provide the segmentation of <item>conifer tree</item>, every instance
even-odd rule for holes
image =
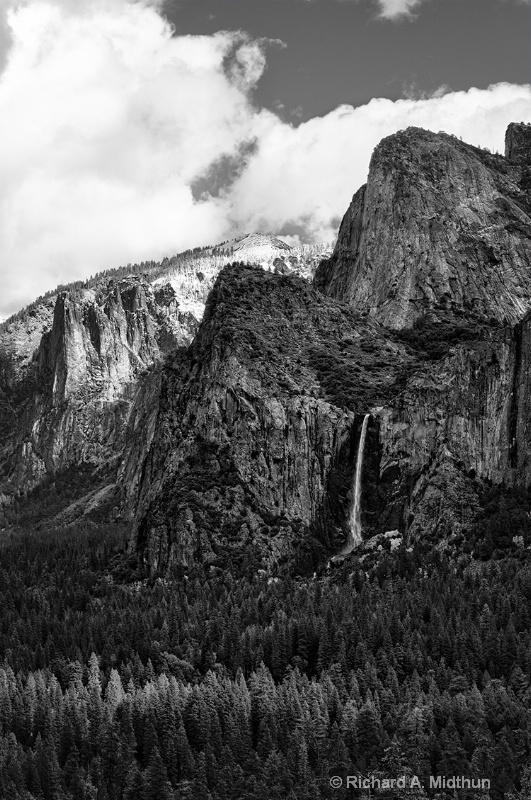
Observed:
[[[149,763],[144,775],[144,786],[142,800],[173,800],[173,792],[168,777],[166,767],[160,755],[158,747],[154,745],[151,751],[149,759]]]

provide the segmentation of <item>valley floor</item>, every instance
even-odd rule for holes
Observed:
[[[391,778],[418,776],[427,790],[381,791],[378,797],[453,797],[453,790],[430,789],[429,775],[491,778],[491,792],[459,790],[461,800],[528,798],[531,737],[531,561],[523,548],[483,563],[463,554],[456,562],[433,553],[400,549],[383,555],[373,567],[362,566],[355,556],[328,574],[313,579],[267,578],[248,563],[234,564],[232,569],[183,571],[168,578],[146,578],[126,549],[127,529],[91,523],[66,531],[2,533],[0,581],[0,798],[167,800],[181,798],[209,800],[308,800],[364,796],[361,790],[332,788],[329,777],[363,774]]]

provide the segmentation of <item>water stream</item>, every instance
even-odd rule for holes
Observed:
[[[361,482],[366,435],[370,414],[366,414],[363,421],[359,442],[353,486],[353,495],[349,517],[349,534],[346,543],[338,554],[332,557],[332,561],[341,560],[359,545],[362,541],[361,510]]]

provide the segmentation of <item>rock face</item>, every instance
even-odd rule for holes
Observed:
[[[531,333],[531,316],[527,315],[523,322],[514,327],[494,327],[475,341],[464,342],[452,348],[445,358],[417,367],[399,400],[380,409],[377,418],[381,456],[373,481],[378,485],[389,476],[386,500],[389,508],[393,507],[400,531],[407,532],[410,538],[439,538],[464,532],[479,509],[481,493],[487,482],[526,487],[531,479],[530,446]]]
[[[245,260],[255,263],[265,262],[268,266],[271,261],[279,257],[288,257],[295,254],[290,246],[278,238],[274,237],[257,234],[247,234],[234,240],[231,244],[231,248],[235,256],[239,260]]]
[[[142,420],[144,447],[148,446],[150,425],[145,423],[144,416],[152,414],[158,392],[159,378],[154,368],[167,352],[190,341],[198,324],[194,318],[179,313],[175,293],[170,286],[153,289],[142,279],[133,276],[118,282],[113,281],[102,291],[61,292],[56,300],[50,329],[42,333],[47,320],[43,317],[40,340],[30,359],[14,359],[4,350],[4,397],[11,413],[11,423],[3,438],[3,493],[36,487],[45,477],[61,473],[73,465],[90,465],[101,473],[101,481],[114,485],[116,468],[126,444],[130,447],[136,428]],[[12,333],[28,323],[24,320],[9,327]],[[34,337],[28,349],[34,346],[38,337]],[[92,492],[102,488],[98,482]]]
[[[373,153],[367,184],[356,193],[340,227],[337,244],[331,259],[320,266],[315,279],[319,289],[329,295],[352,303],[355,308],[366,311],[384,325],[395,328],[410,327],[427,313],[470,312],[502,322],[517,323],[531,307],[531,203],[523,165],[529,154],[529,126],[510,127],[507,147],[510,160],[468,145],[451,136],[412,128],[383,140]]]
[[[403,375],[413,361],[400,342],[387,343],[378,328],[353,312],[323,298],[298,277],[274,275],[253,267],[229,266],[219,275],[198,334],[187,353],[182,353],[164,371],[159,416],[154,439],[144,474],[133,545],[153,569],[188,566],[196,560],[214,564],[244,558],[265,566],[288,560],[311,567],[344,541],[359,428],[363,417],[357,411],[380,397],[394,395],[400,390]],[[349,393],[345,407],[335,390]],[[380,366],[374,365],[374,351],[380,350]]]
[[[144,471],[132,546],[153,570],[189,566],[196,562],[223,565],[230,559],[253,559],[264,568],[289,562],[293,568],[311,571],[321,565],[345,542],[362,416],[371,411],[362,478],[362,521],[364,538],[395,531],[409,538],[438,542],[466,532],[481,503],[481,495],[489,482],[524,487],[531,479],[531,314],[515,327],[481,323],[443,326],[437,322],[421,333],[430,342],[440,337],[441,351],[427,354],[415,338],[386,329],[342,304],[319,297],[296,279],[229,267],[221,273],[210,298],[207,313],[193,345],[163,371],[160,411],[150,452]]]
[[[373,487],[386,483],[386,503],[398,520],[398,528],[412,537],[439,537],[465,531],[478,508],[484,481],[526,487],[530,482],[529,400],[530,378],[531,236],[531,126],[514,124],[507,130],[505,159],[470,146],[450,136],[411,129],[382,141],[373,155],[367,185],[356,194],[342,224],[334,255],[318,269],[314,282],[325,294],[344,299],[391,329],[403,329],[403,340],[414,344],[420,357],[449,332],[461,330],[447,356],[419,365],[397,402],[384,404],[377,417],[381,458],[373,476]],[[365,522],[378,531],[378,518]]]
[[[53,513],[55,521],[66,522],[100,506],[117,513],[130,515],[136,499],[140,474],[157,419],[161,363],[170,352],[191,342],[204,311],[206,299],[222,266],[235,260],[260,260],[265,269],[279,269],[312,277],[319,259],[328,251],[325,246],[292,248],[271,236],[246,235],[222,245],[190,251],[172,259],[140,266],[142,277],[119,270],[120,278],[105,278],[89,283],[90,288],[76,285],[35,303],[26,310],[0,326],[0,507],[45,484],[59,495],[65,479],[74,486],[71,503],[57,516],[57,507],[47,503],[42,513]]]
[[[489,484],[526,488],[531,481],[531,220],[529,126],[515,125],[508,132],[506,157],[493,155],[448,136],[411,129],[384,140],[374,152],[367,185],[358,191],[342,223],[336,249],[318,268],[313,286],[299,275],[312,274],[316,253],[298,253],[262,237],[244,237],[205,250],[185,265],[168,265],[147,281],[132,276],[93,291],[60,294],[44,321],[24,317],[28,342],[16,327],[0,338],[1,402],[11,420],[3,440],[3,494],[31,486],[74,465],[93,465],[99,480],[63,514],[63,519],[99,505],[136,510],[131,546],[153,572],[187,570],[192,564],[314,571],[345,543],[362,419],[369,413],[362,479],[362,525],[364,539],[384,533],[441,544],[467,534]],[[244,265],[241,252],[264,256],[264,268]],[[227,265],[238,250],[239,263]]]
[[[510,133],[509,158],[489,154],[446,135],[412,129],[381,142],[372,159],[368,184],[357,193],[344,219],[333,256],[319,267],[314,282],[322,298],[290,277],[225,269],[217,280],[196,339],[182,360],[164,371],[159,416],[141,487],[141,497],[132,545],[153,570],[188,566],[196,560],[222,564],[228,559],[256,557],[263,566],[288,562],[306,570],[324,563],[344,542],[362,415],[370,411],[362,480],[363,537],[398,531],[408,541],[423,538],[438,544],[467,533],[489,483],[526,487],[531,479],[531,313],[530,198],[527,185],[522,131]]]
[[[505,140],[505,155],[507,159],[516,164],[529,167],[531,164],[531,124],[519,123],[511,123],[507,128]]]

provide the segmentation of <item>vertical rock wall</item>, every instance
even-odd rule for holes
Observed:
[[[180,315],[174,291],[171,287],[159,288],[156,293],[142,280],[133,276],[118,282],[112,281],[104,291],[61,292],[55,303],[51,329],[43,335],[32,359],[7,390],[20,399],[11,405],[14,417],[12,428],[4,441],[3,485],[7,491],[28,491],[46,476],[56,475],[74,465],[87,464],[101,471],[107,483],[114,484],[125,447],[129,455],[128,471],[119,468],[118,479],[125,486],[125,496],[129,497],[136,480],[132,473],[147,450],[153,429],[159,381],[156,375],[157,366],[166,353],[190,342],[197,324],[189,315]]]
[[[323,292],[368,313],[384,325],[397,329],[412,326],[427,313],[471,313],[515,324],[531,307],[531,196],[522,178],[521,162],[527,158],[529,134],[518,126],[508,135],[511,161],[463,143],[454,137],[412,128],[383,140],[376,149],[371,160],[367,185],[357,192],[342,222],[333,256],[321,265],[315,276],[315,284]]]

